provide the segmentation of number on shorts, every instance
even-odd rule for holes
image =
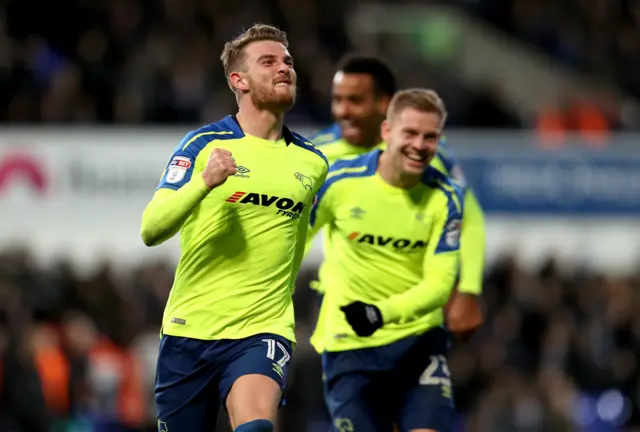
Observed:
[[[430,356],[430,363],[420,377],[419,382],[422,385],[441,385],[445,387],[451,387],[451,378],[447,363],[446,357],[442,354],[437,356]]]
[[[284,367],[287,364],[291,357],[284,345],[280,342],[273,339],[263,339],[262,341],[267,343],[267,352],[266,356],[271,360],[276,361],[276,346],[282,353],[282,357],[276,362],[280,367]]]

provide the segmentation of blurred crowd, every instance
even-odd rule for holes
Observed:
[[[83,124],[96,122],[125,124],[148,123],[207,123],[235,109],[235,101],[227,86],[218,58],[224,42],[255,22],[273,23],[288,32],[299,78],[298,102],[288,117],[290,122],[329,123],[330,87],[335,65],[343,54],[353,49],[347,36],[349,12],[355,5],[366,1],[315,0],[303,2],[291,0],[258,0],[229,2],[206,0],[181,1],[175,0],[95,0],[88,2],[69,0],[42,3],[31,0],[7,0],[4,10],[0,4],[0,121],[12,123],[60,123]],[[397,71],[402,85],[426,85],[442,91],[449,89],[456,95],[451,98],[449,124],[453,126],[515,128],[523,126],[519,116],[505,108],[489,89],[470,89],[445,74],[432,80],[429,75],[410,68]]]
[[[466,1],[461,2],[492,24],[535,49],[544,53],[564,65],[598,80],[612,84],[634,99],[640,99],[640,4],[635,0],[543,0],[531,1],[509,0],[484,0]],[[637,123],[637,118],[633,120],[625,118],[630,116],[637,117],[637,113],[625,113],[625,106],[611,94],[599,94],[575,95],[559,106],[545,108],[537,122],[537,127],[545,131],[583,130],[600,131],[622,128],[628,122]]]
[[[599,431],[631,430],[640,425],[640,317],[636,312],[640,304],[640,278],[613,278],[591,273],[586,269],[560,270],[551,260],[537,272],[527,272],[508,258],[493,265],[487,272],[484,294],[488,321],[472,339],[454,342],[450,362],[459,417],[456,431]],[[118,271],[105,262],[91,274],[81,275],[74,271],[72,263],[62,260],[47,268],[36,265],[25,250],[13,249],[0,253],[0,430],[8,432],[62,431],[142,432],[156,430],[152,390],[162,311],[172,282],[172,265],[156,262]],[[302,272],[295,297],[299,340],[289,378],[288,402],[282,411],[279,432],[326,431],[328,423],[323,404],[319,358],[307,343],[316,316],[315,294],[305,286],[315,276],[315,269],[307,266]],[[221,431],[227,430],[224,414],[220,418]]]
[[[623,87],[636,98],[640,98],[640,4],[635,0],[542,0],[532,1],[510,0],[480,0],[466,2],[493,24],[573,67],[590,72],[598,76],[604,76]]]
[[[12,122],[94,122],[139,123],[208,122],[235,109],[235,100],[227,86],[218,58],[224,43],[255,22],[275,24],[289,31],[299,76],[299,102],[291,115],[293,119],[327,118],[327,94],[336,58],[347,49],[344,31],[344,3],[335,0],[300,2],[289,0],[268,1],[258,0],[233,2],[204,0],[185,1],[171,0],[112,0],[43,2],[10,0],[0,15],[0,119]]]
[[[331,121],[329,112],[331,79],[336,63],[343,54],[353,49],[348,36],[349,17],[355,6],[372,0],[327,1],[259,0],[230,2],[202,0],[95,0],[88,2],[73,0],[43,3],[32,0],[7,0],[0,8],[0,121],[11,123],[105,123],[128,124],[151,123],[207,123],[235,109],[235,101],[227,86],[218,58],[224,42],[255,22],[272,23],[288,31],[299,77],[299,100],[289,116],[289,122],[324,124]],[[567,0],[562,1],[458,0],[494,25],[585,72],[617,83],[633,96],[640,96],[639,64],[640,10],[633,1]],[[545,132],[584,131],[606,131],[637,124],[636,114],[624,113],[624,104],[611,95],[577,95],[561,106],[546,107],[538,119],[526,118],[503,103],[498,84],[484,88],[472,88],[453,78],[446,70],[434,73],[410,53],[404,53],[404,61],[395,63],[402,86],[417,85],[433,87],[442,93],[448,104],[450,126],[476,128],[510,128],[533,127]]]

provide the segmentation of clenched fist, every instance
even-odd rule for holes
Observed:
[[[237,167],[235,161],[232,156],[232,153],[225,149],[215,148],[211,153],[206,166],[202,174],[205,183],[210,190],[221,185],[226,181],[228,177],[234,175],[237,171]]]

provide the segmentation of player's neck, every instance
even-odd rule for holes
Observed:
[[[351,145],[355,147],[363,148],[368,149],[372,149],[379,145],[382,141],[382,139],[379,133],[371,140],[368,140],[364,142],[356,143],[347,142]]]
[[[267,140],[274,141],[281,139],[284,120],[284,113],[276,113],[269,111],[259,109],[252,104],[241,104],[237,116],[238,122],[244,133],[253,136]]]
[[[409,176],[405,175],[400,171],[394,168],[391,158],[387,152],[382,152],[379,158],[377,171],[385,182],[395,187],[405,189],[410,189],[420,183],[422,175],[411,175]]]

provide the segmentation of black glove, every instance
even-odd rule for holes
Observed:
[[[380,310],[376,306],[358,301],[356,301],[340,308],[344,313],[348,322],[358,336],[366,337],[371,335],[384,324]]]

